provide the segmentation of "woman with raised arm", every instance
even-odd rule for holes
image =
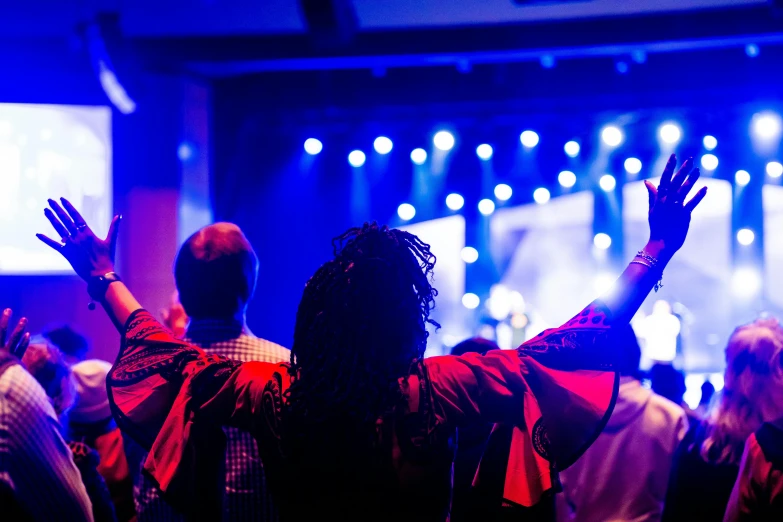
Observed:
[[[236,426],[255,435],[281,520],[448,520],[453,452],[450,442],[458,426],[479,422],[497,422],[510,427],[499,478],[503,506],[532,509],[556,487],[556,473],[570,465],[591,444],[611,414],[618,384],[611,338],[612,324],[627,322],[662,275],[664,267],[686,238],[691,213],[707,192],[704,188],[686,203],[686,198],[699,176],[689,159],[675,175],[675,156],[670,157],[658,188],[646,182],[650,201],[650,240],[620,277],[610,297],[593,303],[562,327],[544,332],[515,350],[423,359],[436,290],[429,284],[435,260],[428,246],[410,233],[367,224],[335,239],[335,255],[308,281],[297,313],[291,364],[241,363],[210,355],[173,337],[140,305],[114,272],[113,257],[119,221],[113,221],[107,240],[97,238],[70,202],[51,202],[46,214],[62,241],[38,237],[63,255],[87,284],[91,298],[101,302],[124,338],[108,383],[114,416],[122,429],[150,452],[144,467],[177,507],[205,520],[218,518],[222,425]]]

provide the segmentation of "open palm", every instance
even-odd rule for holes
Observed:
[[[121,216],[115,216],[111,223],[107,237],[103,240],[97,237],[80,214],[68,200],[61,198],[62,206],[52,199],[48,200],[50,208],[45,209],[45,215],[61,238],[59,242],[52,239],[42,234],[35,234],[39,239],[65,257],[79,276],[85,280],[93,276],[103,275],[114,270],[114,263]]]

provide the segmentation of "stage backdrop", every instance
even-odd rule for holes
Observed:
[[[596,251],[593,246],[593,219],[594,197],[592,192],[582,192],[554,198],[546,205],[533,204],[499,210],[493,216],[490,227],[490,248],[500,276],[499,282],[510,290],[519,292],[524,300],[526,314],[531,320],[525,336],[531,338],[544,329],[564,323],[601,293],[607,277],[606,252]]]
[[[465,264],[461,258],[461,251],[465,244],[465,218],[460,215],[452,216],[400,227],[418,236],[421,240],[430,245],[431,251],[437,259],[434,271],[432,284],[438,291],[436,306],[431,315],[432,319],[441,325],[440,329],[428,327],[430,334],[426,356],[446,354],[449,346],[471,336],[470,319],[473,313],[460,303],[465,290]]]

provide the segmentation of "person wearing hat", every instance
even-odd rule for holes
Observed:
[[[133,487],[125,452],[121,433],[112,417],[106,387],[106,377],[111,368],[111,363],[96,359],[81,361],[72,366],[72,377],[76,390],[76,399],[68,414],[68,427],[70,440],[81,442],[96,450],[99,456],[98,471],[107,484],[115,509],[118,521],[125,522],[135,519],[135,509],[133,501]]]

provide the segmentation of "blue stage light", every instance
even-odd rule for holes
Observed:
[[[315,138],[308,138],[304,143],[304,149],[307,154],[314,155],[318,154],[322,151],[323,147],[322,142]]]
[[[538,134],[531,130],[526,130],[521,133],[520,137],[520,141],[524,147],[529,148],[534,148],[538,144],[540,139]]]
[[[488,160],[492,157],[493,153],[493,148],[488,144],[480,144],[476,149],[476,153],[478,157],[482,160]]]
[[[450,132],[446,131],[440,131],[435,134],[433,138],[433,142],[434,146],[440,150],[445,151],[451,150],[454,146],[455,142],[455,138]]]
[[[408,221],[414,218],[416,213],[415,207],[408,203],[404,203],[398,206],[397,212],[400,219],[404,221]]]
[[[410,155],[410,158],[413,163],[417,165],[421,165],[425,163],[427,159],[427,152],[421,148],[417,148],[413,150]]]
[[[351,166],[355,167],[359,167],[363,166],[366,160],[366,156],[364,152],[360,150],[353,150],[348,156],[348,160]]]
[[[462,195],[455,193],[450,193],[446,198],[446,204],[449,209],[453,211],[457,211],[461,209],[464,205],[464,199]]]
[[[384,155],[390,153],[393,147],[392,140],[387,137],[383,136],[378,136],[374,141],[374,148],[377,153]]]

